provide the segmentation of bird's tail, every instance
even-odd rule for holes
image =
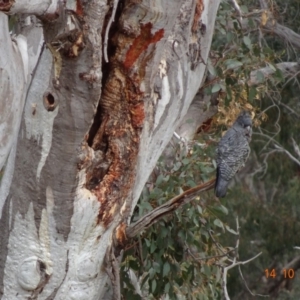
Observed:
[[[217,174],[215,188],[215,195],[219,198],[225,197],[227,190],[227,186],[228,188],[229,181],[226,180],[221,177],[219,173],[219,169],[217,167]]]

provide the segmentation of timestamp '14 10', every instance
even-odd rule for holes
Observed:
[[[294,278],[295,274],[294,270],[292,269],[284,269],[283,268],[282,273],[285,279],[286,278],[290,279]],[[265,269],[265,274],[266,278],[276,278],[277,274],[276,275],[276,270],[274,269]]]

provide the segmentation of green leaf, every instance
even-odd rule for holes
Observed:
[[[149,198],[152,199],[156,199],[161,197],[163,193],[163,191],[159,188],[155,187],[151,192],[149,195]]]
[[[239,23],[235,20],[233,22],[234,29],[237,31],[238,31],[240,27]]]
[[[281,70],[280,69],[276,69],[276,73],[275,71],[274,76],[278,81],[283,82],[285,79],[283,74]]]
[[[153,266],[156,272],[156,273],[160,273],[161,267],[161,266],[156,260],[154,263],[153,261]]]
[[[207,67],[209,72],[212,76],[216,76],[217,74],[216,70],[212,64],[210,60],[209,60],[207,64]]]
[[[151,279],[155,276],[156,272],[154,268],[150,268],[149,273],[149,279]]]
[[[225,225],[226,230],[231,233],[235,235],[238,235],[238,233],[232,229],[227,225]]]
[[[193,217],[193,223],[198,227],[199,226],[199,222],[198,217],[194,216],[196,217]]]
[[[201,272],[209,277],[211,274],[211,270],[209,266],[207,265],[203,265],[203,268],[202,266]]]
[[[243,63],[237,60],[233,59],[229,59],[225,61],[225,64],[227,68],[227,70],[231,69],[235,69],[238,68],[243,65]]]
[[[154,293],[156,289],[157,285],[156,281],[157,280],[153,279],[151,285],[151,289],[152,293]]]
[[[265,80],[265,76],[264,75],[261,71],[257,71],[256,76],[257,79],[259,83],[261,83]]]
[[[165,238],[168,234],[169,231],[168,230],[166,227],[162,227],[160,233],[163,238]]]
[[[243,5],[241,5],[240,8],[243,14],[244,13],[248,13],[249,11],[247,6]]]
[[[193,180],[189,180],[186,182],[187,186],[192,187],[196,186],[196,184]]]
[[[144,239],[148,248],[150,247],[151,243],[148,239]]]
[[[188,158],[184,158],[182,161],[183,164],[186,165],[190,163],[190,159]]]
[[[222,228],[224,231],[224,226],[222,222],[218,219],[215,219],[213,223],[218,227]]]
[[[227,40],[228,44],[229,43],[233,40],[234,36],[232,32],[227,32],[226,36]]]
[[[249,50],[252,50],[252,45],[251,40],[248,36],[244,36],[243,39],[244,44],[246,45]]]
[[[180,162],[176,162],[173,167],[174,172],[175,171],[178,171],[182,165],[182,163]]]
[[[226,35],[226,33],[225,29],[221,28],[219,28],[219,29],[221,33],[221,34]]]
[[[202,207],[199,205],[197,205],[197,209],[200,214],[202,215],[203,213]]]
[[[164,290],[164,291],[167,295],[170,289],[170,283],[169,282],[165,285]]]
[[[153,253],[156,249],[157,248],[156,243],[155,241],[152,241],[150,249],[150,253]]]
[[[221,205],[220,208],[223,213],[227,215],[228,214],[228,210],[225,206]]]
[[[161,174],[157,177],[155,185],[157,186],[161,184],[163,182],[164,178],[165,177]]]
[[[146,282],[148,282],[149,278],[149,274],[147,274],[143,279],[141,283],[141,289],[143,287]]]
[[[249,95],[248,98],[249,96],[249,101],[251,102],[255,99],[257,92],[256,88],[254,87],[250,87],[249,91]]]
[[[211,210],[217,213],[219,212],[223,213],[227,215],[228,214],[228,210],[225,206],[221,205],[220,206],[216,206],[211,208]]]
[[[221,268],[217,268],[216,275],[216,281],[219,282],[220,282],[221,278],[221,274],[222,276],[221,272]]]
[[[168,275],[170,271],[170,266],[169,262],[166,261],[163,266],[163,277],[164,277]]]
[[[270,68],[275,72],[276,70],[276,66],[272,65],[274,64],[268,63],[267,63]]]
[[[212,91],[210,92],[214,93],[218,92],[221,88],[220,84],[216,83],[218,84],[216,84],[212,87]]]

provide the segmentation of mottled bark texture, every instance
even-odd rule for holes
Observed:
[[[11,148],[0,188],[0,224],[2,231],[0,249],[0,299],[102,299],[107,279],[105,255],[112,242],[122,242],[128,221],[136,204],[142,189],[156,162],[180,121],[186,113],[202,81],[209,50],[219,1],[199,0],[152,0],[126,1],[86,0],[50,1],[28,1],[24,11],[39,18],[38,26],[42,25],[45,44],[41,44],[39,59],[30,65],[37,67],[28,73],[30,84],[26,85],[25,79],[19,79],[21,85],[28,87],[17,98],[24,116],[19,115],[20,128],[15,121],[15,143],[11,142]],[[22,12],[22,1],[0,1],[0,10],[12,14]],[[102,57],[103,46],[109,55],[107,64]],[[32,46],[29,37],[27,47],[23,52],[28,54]],[[12,58],[8,68],[13,69],[17,58]],[[20,72],[9,76],[11,81],[15,81]],[[109,22],[115,10],[115,22]],[[23,110],[22,101],[26,94],[26,102]],[[11,42],[6,28],[6,41]],[[4,46],[0,43],[0,54]],[[15,90],[9,95],[17,95]]]

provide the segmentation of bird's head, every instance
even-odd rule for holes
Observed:
[[[252,119],[250,113],[247,111],[242,111],[239,115],[236,121],[236,123],[237,123],[242,127],[246,129],[251,129],[252,127]]]

